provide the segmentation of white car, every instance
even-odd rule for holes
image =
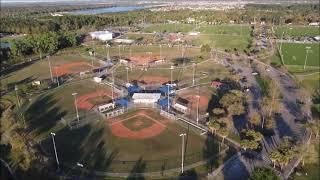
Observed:
[[[253,72],[252,75],[254,75],[254,76],[259,74],[257,72]]]

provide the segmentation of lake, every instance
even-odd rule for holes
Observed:
[[[111,13],[122,12],[126,12],[130,11],[137,10],[145,9],[145,7],[141,6],[120,6],[116,7],[110,7],[104,8],[88,9],[78,10],[65,12],[65,13],[70,14],[87,15],[96,14]]]

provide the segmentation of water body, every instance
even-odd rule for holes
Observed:
[[[139,6],[120,6],[116,7],[109,7],[105,8],[87,9],[81,10],[69,11],[65,13],[71,14],[86,15],[99,14],[108,13],[125,12],[137,10],[145,9],[145,7]]]

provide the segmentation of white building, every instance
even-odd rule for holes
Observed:
[[[155,103],[160,99],[161,93],[134,93],[132,97],[134,103],[138,103],[138,104],[140,103],[151,104]]]
[[[97,39],[103,41],[105,41],[113,39],[113,33],[108,31],[94,31],[96,32],[91,32],[89,33],[92,39]]]
[[[189,108],[181,104],[177,103],[176,102],[173,106],[175,109],[181,112],[185,113],[189,113]]]
[[[129,39],[115,39],[114,42],[119,43],[132,44],[134,41],[135,40]]]

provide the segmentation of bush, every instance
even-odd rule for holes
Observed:
[[[272,169],[268,168],[258,167],[259,168],[255,168],[251,175],[249,179],[252,180],[280,180],[280,179]]]

